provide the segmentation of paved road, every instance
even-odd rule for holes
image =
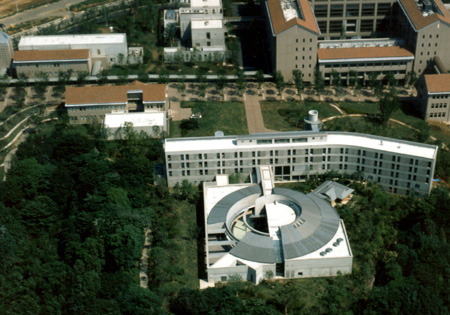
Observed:
[[[82,2],[86,0],[62,0],[57,2],[56,2],[42,6],[32,9],[20,12],[14,15],[4,18],[0,18],[0,23],[3,23],[7,27],[11,25],[16,24],[22,23],[33,20],[42,19],[47,17],[60,16],[69,16],[70,14],[67,8],[68,5],[74,5]],[[20,10],[20,3],[19,8]]]

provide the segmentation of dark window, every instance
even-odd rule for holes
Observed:
[[[314,13],[316,17],[327,17],[328,13],[328,9],[327,5],[316,5],[314,8]]]
[[[346,16],[349,17],[355,17],[359,16],[359,4],[347,4],[346,9]]]
[[[343,5],[331,5],[330,8],[330,17],[342,17],[343,15]]]
[[[378,5],[377,14],[378,16],[382,16],[389,15],[390,11],[391,4],[389,3],[379,3]]]
[[[362,16],[373,16],[375,12],[375,4],[363,4],[362,7]]]

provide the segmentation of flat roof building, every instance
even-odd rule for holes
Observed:
[[[353,174],[378,184],[386,191],[401,194],[415,193],[425,195],[430,192],[438,146],[369,135],[343,132],[316,132],[300,131],[296,132],[265,133],[248,135],[166,139],[164,145],[168,185],[173,186],[185,179],[195,184],[205,181],[212,181],[217,175],[238,173],[249,177],[259,165],[270,165],[273,170],[276,182],[303,181],[311,175],[334,171],[340,173]]]
[[[138,133],[142,131],[151,137],[160,137],[162,132],[167,132],[167,127],[166,112],[145,112],[143,113],[115,113],[105,114],[104,126],[109,132],[108,139],[121,139],[124,135],[124,128],[128,122],[133,125],[133,129]]]

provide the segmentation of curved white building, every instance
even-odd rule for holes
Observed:
[[[196,184],[206,181],[212,181],[217,175],[239,173],[247,176],[254,173],[258,165],[271,165],[276,182],[303,181],[309,176],[334,171],[340,173],[353,174],[378,184],[386,191],[407,195],[413,193],[424,195],[430,193],[438,147],[434,145],[430,145],[370,135],[345,132],[327,132],[299,131],[294,132],[265,133],[248,135],[166,139],[164,145],[168,185],[173,186],[177,183],[186,180]]]

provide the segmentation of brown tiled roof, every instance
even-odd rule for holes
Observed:
[[[424,75],[427,90],[430,94],[431,93],[450,92],[450,74],[434,74],[430,75]]]
[[[39,61],[62,60],[72,60],[89,59],[89,49],[74,49],[72,50],[32,50],[14,51],[14,61]]]
[[[403,48],[396,46],[390,47],[369,47],[347,48],[331,48],[327,49],[323,48],[318,50],[318,59],[321,60],[344,59],[377,58],[398,57],[412,57],[413,53]]]
[[[414,0],[398,0],[400,4],[403,9],[416,30],[419,30],[425,27],[438,21],[441,21],[450,24],[450,13],[444,6],[440,0],[432,0],[436,5],[439,9],[442,14],[436,13],[430,15],[426,17],[423,15],[418,6]]]
[[[282,9],[280,0],[267,0],[267,6],[269,13],[274,34],[277,35],[282,32],[295,26],[301,26],[305,28],[318,34],[320,33],[313,13],[310,4],[307,0],[297,0],[302,10],[305,19],[294,18],[286,22],[284,16]]]
[[[165,101],[165,84],[145,84],[138,81],[134,81],[128,85],[120,86],[101,86],[79,87],[66,87],[66,105],[97,104],[127,103],[127,91],[141,90],[143,94],[143,102],[160,102]]]

